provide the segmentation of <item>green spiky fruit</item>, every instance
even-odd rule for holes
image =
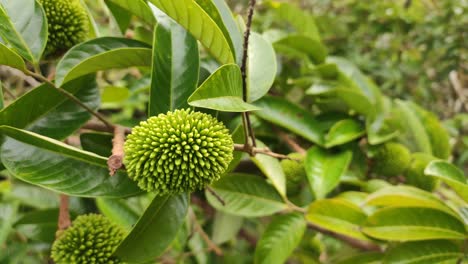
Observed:
[[[84,41],[87,37],[90,27],[85,7],[80,2],[80,0],[40,0],[41,3],[46,15],[48,27],[48,38],[45,53],[45,55],[58,55],[63,53],[75,45]]]
[[[188,110],[177,110],[153,117],[133,128],[124,145],[125,156],[124,161],[128,175],[137,182],[139,187],[149,192],[153,191],[160,195],[175,193],[190,192],[202,189],[207,185],[219,179],[226,170],[233,158],[233,141],[227,128],[215,118],[208,114],[193,111]]]
[[[71,226],[60,234],[52,246],[52,259],[58,264],[104,264],[121,263],[118,259],[110,255],[125,236],[125,231],[120,227],[103,216],[96,214],[78,216]]]
[[[437,185],[437,181],[433,178],[425,175],[424,170],[431,161],[436,160],[436,158],[432,156],[425,153],[413,153],[411,156],[412,159],[409,167],[405,173],[406,181],[407,184],[429,191],[433,191]]]
[[[300,185],[302,181],[306,177],[306,173],[303,162],[305,157],[299,153],[291,153],[287,155],[291,160],[285,159],[281,160],[281,165],[283,169],[286,179],[287,193],[291,195],[297,194],[300,190]]]
[[[403,145],[398,143],[390,142],[379,146],[373,158],[374,163],[373,168],[375,173],[385,176],[389,177],[401,175],[405,171],[409,165],[411,158],[411,154],[409,150]]]

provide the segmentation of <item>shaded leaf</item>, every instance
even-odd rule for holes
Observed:
[[[1,158],[4,165],[13,176],[22,180],[41,187],[74,196],[93,197],[99,196],[106,197],[125,197],[135,195],[141,192],[134,182],[131,181],[125,173],[119,172],[114,176],[110,178],[107,167],[107,159],[90,152],[80,150],[55,140],[30,132],[6,126],[0,126],[0,130],[7,138],[1,148]]]
[[[104,157],[108,157],[112,155],[112,143],[113,135],[109,133],[100,133],[93,132],[89,133],[80,133],[80,141],[81,145],[84,150],[92,152]]]
[[[135,212],[126,204],[120,199],[98,198],[96,200],[96,204],[101,213],[115,223],[127,228],[131,228],[137,221],[140,216]]]
[[[297,247],[301,240],[306,228],[306,222],[303,215],[298,213],[293,213],[289,214],[276,216],[267,227],[257,244],[255,252],[255,264],[265,263],[272,264],[276,263],[280,264],[285,262],[292,253],[295,248]]]
[[[420,241],[403,243],[389,249],[386,253],[383,263],[415,264],[436,263],[458,263],[457,259],[463,259],[463,254],[457,245],[451,241],[445,240],[434,240],[432,241]]]
[[[230,214],[249,217],[256,217],[270,215],[285,209],[288,207],[283,202],[280,195],[276,191],[276,190],[263,179],[257,176],[237,173],[233,173],[224,176],[218,181],[211,186],[218,196],[224,201],[225,205],[221,204],[221,202],[208,191],[205,191],[208,202],[214,207],[219,210]]]
[[[158,24],[155,28],[154,33],[152,77],[150,93],[149,112],[149,116],[153,116],[177,109],[186,108],[189,106],[187,100],[197,87],[199,74],[199,54],[197,41],[183,28],[177,24],[163,13],[154,11],[158,20]]]
[[[141,20],[150,25],[155,25],[156,21],[152,13],[150,8],[147,3],[143,0],[105,0],[105,1],[107,5],[111,4],[120,8],[140,18]],[[116,20],[119,24],[119,17],[116,17]],[[124,32],[123,27],[119,28]]]
[[[266,96],[255,102],[255,105],[261,108],[261,110],[254,112],[255,115],[272,123],[287,129],[301,136],[310,141],[319,145],[323,145],[323,133],[324,127],[317,121],[313,115],[301,108],[285,99],[276,97]]]
[[[3,44],[1,42],[0,44],[0,65],[4,65],[24,71],[26,70],[26,66],[22,58],[16,53]]]
[[[327,51],[324,45],[319,41],[315,39],[302,35],[289,35],[273,43],[273,46],[279,51],[285,51],[294,55],[300,56],[303,54],[307,55],[315,64],[319,64],[324,62],[327,55]]]
[[[219,211],[217,211],[214,218],[212,235],[212,239],[215,244],[221,244],[235,238],[242,226],[243,222],[243,218],[241,217],[229,214]]]
[[[117,248],[114,253],[115,256],[119,257],[122,261],[136,263],[148,262],[161,255],[174,239],[184,221],[189,205],[189,198],[187,194],[181,194],[170,196],[156,196],[133,228]]]
[[[79,44],[70,49],[57,64],[56,77],[55,82],[57,86],[61,86],[65,83],[84,75],[102,70],[117,68],[125,68],[135,66],[151,66],[151,50],[147,44],[134,40],[124,38],[108,37],[102,37]]]
[[[324,198],[328,192],[332,191],[339,183],[342,175],[345,173],[351,161],[352,155],[352,151],[344,151],[336,152],[328,150],[315,146],[308,150],[304,164],[304,166],[311,189],[317,199]]]
[[[382,253],[374,252],[366,252],[368,253],[363,253],[351,256],[338,262],[338,264],[357,264],[355,263],[364,264],[379,264],[383,263],[381,261],[384,255]]]
[[[278,18],[284,20],[288,22],[295,28],[297,32],[308,37],[318,40],[320,40],[320,35],[314,18],[311,14],[304,10],[300,9],[294,5],[289,3],[276,3],[272,6],[278,10],[276,10]]]

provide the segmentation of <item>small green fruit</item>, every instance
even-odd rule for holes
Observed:
[[[379,146],[373,158],[374,163],[373,168],[375,173],[385,176],[389,177],[401,175],[405,171],[409,165],[411,158],[411,154],[409,150],[403,145],[398,143],[390,142],[383,145]]]
[[[129,177],[137,182],[140,188],[149,192],[154,191],[158,195],[187,192],[191,192],[202,189],[207,185],[219,179],[221,175],[225,172],[233,158],[233,149],[234,144],[227,128],[215,118],[208,114],[193,111],[188,110],[178,110],[152,117],[133,128],[124,145],[125,156],[124,161]]]
[[[90,27],[85,7],[81,4],[79,0],[40,0],[46,16],[48,25],[48,38],[45,51],[45,55],[60,55],[75,45],[86,40]]]
[[[125,236],[125,231],[120,227],[103,216],[96,214],[91,214],[87,215],[82,215],[76,218],[73,222],[71,226],[60,234],[52,246],[52,259],[58,264],[79,264],[84,263],[101,264],[106,264],[121,263],[117,258],[111,256],[114,250]]]
[[[411,157],[412,159],[411,163],[409,167],[405,173],[406,179],[406,183],[425,190],[429,191],[433,191],[437,185],[437,181],[433,178],[425,175],[424,170],[431,161],[436,160],[436,158],[428,154],[424,153],[413,153]]]
[[[281,165],[283,169],[286,179],[287,192],[289,195],[293,195],[297,194],[300,190],[300,186],[302,181],[306,178],[306,172],[304,168],[304,164],[303,163],[305,158],[303,154],[297,153],[291,153],[287,156],[292,159],[285,159],[281,160]]]

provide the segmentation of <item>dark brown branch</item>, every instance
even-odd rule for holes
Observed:
[[[70,216],[69,211],[69,198],[66,194],[61,194],[60,197],[59,217],[58,220],[58,228],[57,235],[60,235],[61,232],[68,228],[71,224]]]
[[[276,131],[281,139],[294,151],[304,155],[305,153],[306,155],[306,150],[303,148],[286,133],[278,130]]]
[[[251,156],[255,156],[257,154],[262,154],[266,155],[280,159],[292,159],[286,155],[278,153],[276,153],[272,151],[268,148],[267,147],[263,148],[259,148],[250,146],[250,147],[246,144],[234,144],[234,150],[236,151],[240,151],[249,153]]]
[[[116,172],[117,170],[122,168],[123,166],[124,147],[125,135],[125,128],[120,126],[116,125],[114,129],[114,136],[112,141],[113,145],[112,151],[112,155],[109,157],[107,162],[109,170],[109,173],[112,177]]]
[[[77,98],[71,93],[59,87],[58,87],[50,81],[45,77],[40,74],[27,70],[25,72],[26,74],[35,78],[49,85],[54,88],[60,93],[81,107],[94,116],[98,119],[110,129],[113,129],[113,125],[109,122],[101,115],[97,112],[87,106]]]
[[[355,248],[368,251],[376,251],[381,252],[382,250],[378,245],[371,242],[362,241],[357,239],[352,238],[344,235],[333,232],[334,231],[327,230],[314,224],[309,222],[308,225],[309,228],[324,234],[331,236],[340,240]]]

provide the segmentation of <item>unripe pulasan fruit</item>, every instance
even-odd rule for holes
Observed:
[[[126,232],[122,228],[105,217],[97,214],[80,215],[74,220],[71,226],[60,234],[52,246],[52,252],[51,256],[55,263],[60,264],[106,264],[121,263],[117,258],[112,256],[113,251],[124,238]]]
[[[85,7],[80,2],[80,0],[39,0],[45,12],[48,26],[48,38],[45,51],[45,55],[60,55],[75,45],[86,40],[90,27]]]
[[[378,174],[389,177],[401,175],[407,168],[411,160],[411,154],[409,150],[403,145],[399,143],[389,142],[378,147],[374,156],[373,155],[374,166],[373,164],[374,171]]]
[[[124,163],[129,177],[138,183],[140,188],[149,192],[154,192],[158,195],[187,192],[191,192],[202,189],[207,185],[219,179],[221,175],[225,172],[233,158],[233,141],[228,129],[219,121],[211,115],[186,109],[188,110],[177,110],[149,118],[133,128],[124,145]]]
[[[437,185],[437,181],[433,178],[424,174],[424,170],[428,164],[432,161],[438,159],[431,155],[424,153],[413,153],[411,156],[412,159],[409,167],[405,173],[406,181],[407,184],[429,191],[433,191]]]
[[[287,193],[291,195],[297,194],[300,190],[300,185],[302,181],[306,177],[306,173],[303,162],[305,157],[299,153],[291,153],[287,156],[292,159],[284,159],[281,161],[281,165],[286,178]]]

